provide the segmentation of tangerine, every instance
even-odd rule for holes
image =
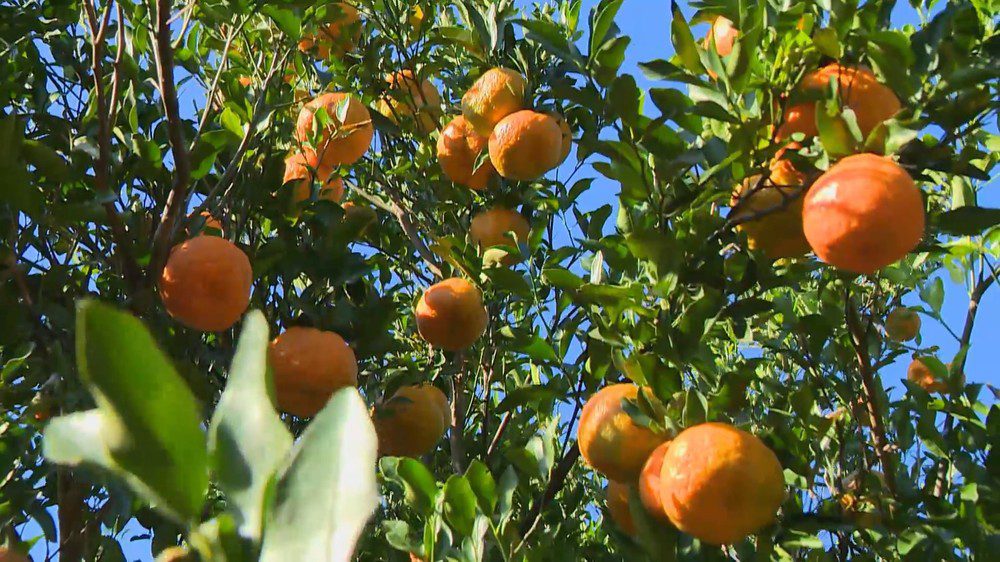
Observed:
[[[313,134],[313,130],[316,125],[315,114],[321,109],[325,112],[328,119],[326,125],[319,133],[319,139],[315,146],[308,147],[318,155],[317,161],[320,166],[331,168],[341,165],[349,165],[358,161],[370,147],[374,134],[370,113],[366,107],[354,96],[343,93],[324,93],[304,105],[298,116],[296,124],[296,140],[307,146]]]
[[[458,116],[449,123],[441,133],[437,142],[437,156],[443,172],[452,181],[475,190],[485,189],[489,180],[497,172],[488,158],[477,169],[473,170],[479,156],[488,144],[488,138],[477,133],[463,116]]]
[[[506,116],[498,123],[489,138],[489,150],[490,158],[498,173],[505,178],[520,181],[531,181],[539,178],[559,164],[564,150],[563,132],[556,120],[547,115],[529,110],[522,110]]]
[[[650,429],[635,424],[630,416],[623,408],[623,400],[635,400],[638,396],[638,386],[623,383],[608,386],[595,393],[583,407],[578,426],[578,443],[582,457],[595,470],[612,480],[627,482],[636,480],[649,456],[664,440]]]
[[[426,290],[417,304],[415,310],[416,322],[419,334],[431,345],[450,351],[457,351],[469,347],[484,334],[488,323],[487,312],[483,304],[481,291],[474,285],[462,278],[449,278],[435,284]]]
[[[273,370],[277,404],[282,411],[301,417],[314,417],[325,405],[333,393],[339,389],[357,384],[358,366],[354,352],[339,334],[308,327],[291,327],[274,339],[269,347],[269,361]]]
[[[477,243],[481,251],[494,246],[515,246],[519,243],[526,243],[530,230],[530,225],[525,217],[515,211],[497,206],[478,214],[471,220],[470,235],[473,241]],[[513,255],[507,255],[501,260],[504,265],[513,265],[518,259]],[[516,237],[511,236],[509,232],[513,232]]]
[[[181,323],[196,330],[217,332],[228,329],[238,321],[249,305],[253,274],[249,260],[244,252],[231,242],[218,236],[200,235],[176,245],[171,251],[159,282],[159,292],[168,314]]]
[[[525,79],[520,73],[507,68],[497,67],[489,70],[479,77],[462,98],[462,111],[465,118],[480,135],[488,136],[500,120],[524,107],[524,99],[527,86]]]

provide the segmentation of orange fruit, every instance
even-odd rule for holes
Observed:
[[[723,16],[718,16],[712,23],[709,31],[704,40],[703,46],[706,50],[712,48],[712,40],[714,35],[715,46],[718,57],[725,57],[731,54],[737,38],[739,34],[739,30],[735,27],[734,22]]]
[[[859,498],[850,493],[845,493],[838,499],[841,509],[848,520],[859,528],[866,529],[879,525],[882,521],[881,513],[875,509],[873,503],[863,498]]]
[[[296,139],[306,146],[312,136],[316,112],[322,108],[326,113],[328,118],[327,126],[320,132],[318,144],[309,148],[317,153],[319,165],[331,168],[341,165],[349,165],[358,161],[370,147],[374,134],[369,111],[357,98],[348,94],[340,93],[324,93],[304,105],[298,116],[296,127]],[[343,122],[338,117],[338,109],[342,104],[347,104]]]
[[[662,467],[664,456],[671,442],[667,441],[658,446],[650,455],[645,462],[639,477],[639,493],[642,504],[647,512],[653,517],[662,521],[668,521],[660,496],[660,486]]]
[[[916,247],[923,235],[925,223],[924,203],[920,191],[906,171],[890,159],[872,154],[860,154],[847,157],[833,166],[815,182],[805,197],[803,209],[803,226],[805,235],[815,253],[824,262],[853,273],[868,274],[899,260]]]
[[[195,558],[187,549],[177,546],[164,549],[156,558],[156,562],[195,562]]]
[[[379,112],[397,125],[401,122],[414,121],[418,132],[425,135],[436,129],[442,113],[441,108],[442,100],[440,94],[430,81],[426,79],[418,81],[412,70],[404,70],[387,76],[386,81],[389,85],[389,90],[386,96],[379,102]]]
[[[785,495],[783,470],[775,454],[754,435],[724,423],[705,423],[685,429],[672,441],[664,456],[661,473],[660,494],[663,507],[671,522],[680,530],[710,544],[733,544],[773,522]]]
[[[327,59],[332,55],[338,57],[354,49],[361,35],[360,17],[358,11],[352,5],[342,2],[328,4],[322,17],[325,21],[319,24],[315,33],[303,35],[298,45],[300,51],[307,53],[314,53],[319,59]]]
[[[525,217],[515,211],[497,206],[478,214],[471,220],[470,235],[473,241],[477,243],[482,252],[491,247],[501,245],[510,246],[515,246],[519,243],[526,243],[530,230],[530,225]],[[503,258],[502,263],[509,266],[517,262],[515,256],[509,255]],[[516,235],[516,239],[509,234],[511,231]]]
[[[487,312],[483,304],[482,294],[478,288],[462,278],[450,278],[435,284],[426,290],[417,304],[415,310],[416,322],[419,333],[423,339],[432,345],[448,351],[457,351],[469,347],[485,333],[488,321]]]
[[[933,371],[919,358],[914,358],[908,367],[907,372],[907,380],[916,384],[925,390],[930,393],[948,393],[950,388],[947,380],[943,380],[937,377]]]
[[[313,179],[324,182],[318,194],[318,198],[340,203],[345,191],[343,179],[333,175],[332,167],[318,163],[316,154],[311,152],[292,154],[286,158],[283,183],[295,181],[292,201],[296,205],[308,200],[312,194]]]
[[[562,134],[562,149],[559,161],[556,166],[563,164],[568,157],[572,148],[572,131],[566,119],[560,114],[551,110],[550,112],[544,112],[544,114],[554,119],[559,127]]]
[[[760,176],[749,177],[741,185],[730,202],[735,211],[729,218],[736,219],[748,218],[759,213],[766,213],[758,218],[739,224],[737,230],[746,234],[749,249],[759,250],[772,260],[803,256],[809,252],[810,248],[803,231],[803,197],[800,193],[806,181],[806,176],[794,167],[791,161],[781,158],[779,153],[770,165],[770,176],[760,188]]]
[[[865,139],[882,122],[894,116],[901,108],[900,100],[890,88],[882,84],[871,71],[863,67],[847,67],[834,63],[821,68],[807,75],[796,89],[801,94],[812,93],[814,98],[816,93],[824,91],[832,79],[838,82],[838,93],[840,102],[854,111],[860,131]],[[778,129],[777,139],[785,139],[796,133],[802,133],[808,138],[818,135],[815,110],[816,100],[812,99],[793,105],[786,110],[784,121]]]
[[[609,480],[605,490],[606,494],[606,502],[607,508],[612,520],[622,531],[628,535],[635,535],[637,532],[634,520],[631,513],[629,503],[629,492],[628,485],[614,480]]]
[[[188,216],[188,221],[191,222],[201,221],[201,225],[200,232],[207,234],[217,235],[222,235],[223,232],[222,223],[209,212],[208,210],[200,212],[198,220],[192,214]],[[198,234],[193,228],[188,228],[188,234]]]
[[[269,361],[273,371],[277,403],[282,411],[301,417],[313,417],[323,408],[333,393],[339,389],[357,384],[358,366],[354,352],[338,334],[309,327],[291,327],[274,339],[269,346]]]
[[[513,70],[500,67],[488,70],[476,81],[462,97],[462,111],[465,118],[480,135],[488,136],[499,121],[509,115],[524,108],[524,99],[527,85],[524,76]]]
[[[608,386],[595,393],[583,407],[578,426],[578,443],[582,457],[595,470],[612,480],[631,482],[637,479],[648,457],[664,440],[650,429],[636,425],[622,406],[622,400],[636,400],[639,388],[631,384],[623,383]]]
[[[899,342],[914,340],[919,334],[921,326],[921,320],[918,314],[914,310],[904,307],[899,307],[890,312],[885,321],[885,330],[890,339]]]
[[[471,127],[463,116],[457,116],[442,131],[437,142],[437,156],[443,172],[451,181],[475,190],[481,190],[485,188],[489,180],[495,173],[495,169],[489,159],[485,160],[477,170],[473,171],[476,162],[482,152],[488,145],[488,138],[479,134]]]
[[[526,181],[537,179],[559,165],[563,152],[563,133],[555,119],[547,115],[529,110],[522,110],[505,117],[496,126],[489,139],[489,152],[491,161],[500,175],[508,179]]]
[[[248,76],[240,76],[238,80],[239,84],[244,87],[247,87],[251,85],[252,81],[252,79]]]
[[[379,441],[379,454],[387,456],[402,456],[419,457],[432,451],[451,424],[451,412],[447,398],[441,390],[429,383],[401,388],[388,400],[376,407],[373,412],[373,421]]]
[[[230,241],[217,236],[200,235],[177,245],[172,249],[159,281],[159,292],[168,314],[181,323],[196,330],[217,332],[228,329],[238,321],[249,305],[253,274],[251,266],[246,254]]]

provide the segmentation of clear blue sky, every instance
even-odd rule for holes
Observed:
[[[632,38],[623,71],[635,76],[640,87],[645,90],[653,85],[638,69],[637,63],[658,58],[669,58],[673,53],[669,37],[670,21],[670,0],[625,0],[617,21],[623,34]],[[997,343],[997,329],[1000,325],[995,317],[1000,303],[1000,287],[996,287],[982,302],[966,370],[968,381],[1000,385],[1000,380],[988,350]],[[954,331],[960,332],[965,319],[968,298],[965,288],[945,278],[947,288],[943,316]],[[941,359],[948,363],[957,350],[957,344],[943,327],[925,316],[922,331],[923,345],[940,345]],[[608,203],[617,206],[618,187],[590,170],[590,175],[599,178],[581,201],[585,208],[592,209]],[[146,562],[153,560],[148,540],[140,540],[133,542],[129,541],[144,531],[134,524],[128,527],[120,538],[124,544],[126,559],[130,562]],[[905,377],[908,358],[904,356],[898,363],[884,369],[881,374],[887,387],[900,387],[899,381]],[[895,26],[918,21],[906,2],[900,2],[895,15]],[[984,206],[1000,206],[1000,197],[990,192],[981,194],[979,203]],[[36,560],[44,560],[46,545],[39,544],[32,553]],[[588,14],[597,0],[585,0],[582,14]],[[913,295],[907,299],[908,304],[919,305],[919,298]],[[29,538],[38,531],[29,527],[23,534]],[[705,31],[704,25],[695,28],[696,35],[703,35]],[[581,16],[581,25],[585,30],[587,18]],[[521,0],[520,5],[530,4]]]

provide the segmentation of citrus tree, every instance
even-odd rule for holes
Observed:
[[[632,40],[615,25],[623,0],[516,3],[510,0],[353,0],[349,2],[0,0],[0,405],[0,531],[0,560],[125,560],[137,556],[124,531],[137,528],[146,553],[173,561],[880,559],[976,560],[997,548],[997,389],[965,380],[970,345],[981,301],[995,282],[1000,211],[979,203],[995,176],[1000,55],[995,1],[705,0],[686,6],[650,1],[650,17],[662,23],[661,54],[639,64],[645,83],[622,69]],[[965,322],[949,326],[942,315],[945,286],[969,290]],[[955,341],[922,340],[921,323],[942,325]],[[911,364],[903,382],[882,375],[898,360]],[[916,23],[893,25],[901,9]]]

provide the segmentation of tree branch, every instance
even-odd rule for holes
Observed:
[[[153,239],[152,256],[149,273],[152,280],[158,278],[166,260],[171,244],[175,223],[184,211],[190,180],[190,166],[188,150],[184,140],[183,125],[179,110],[174,75],[174,63],[170,29],[170,0],[156,0],[156,16],[157,20],[155,50],[159,85],[168,131],[168,138],[174,162],[174,181]]]
[[[519,550],[526,543],[541,519],[541,515],[547,505],[551,503],[565,484],[568,474],[580,456],[580,451],[577,443],[574,443],[562,458],[552,473],[548,484],[540,500],[534,503],[522,523],[520,531],[523,538],[515,551]]]
[[[449,436],[452,465],[455,473],[460,474],[465,471],[466,453],[464,442],[464,433],[466,418],[466,395],[464,385],[464,352],[459,352],[454,359],[458,367],[452,379],[452,425]]]
[[[876,376],[866,346],[865,332],[858,321],[857,313],[851,302],[849,286],[845,295],[845,320],[857,358],[862,384],[863,393],[862,397],[871,422],[872,434],[877,457],[886,475],[886,484],[892,495],[896,497],[895,476],[895,464],[890,452],[882,417],[879,411],[877,399],[878,391]]]

